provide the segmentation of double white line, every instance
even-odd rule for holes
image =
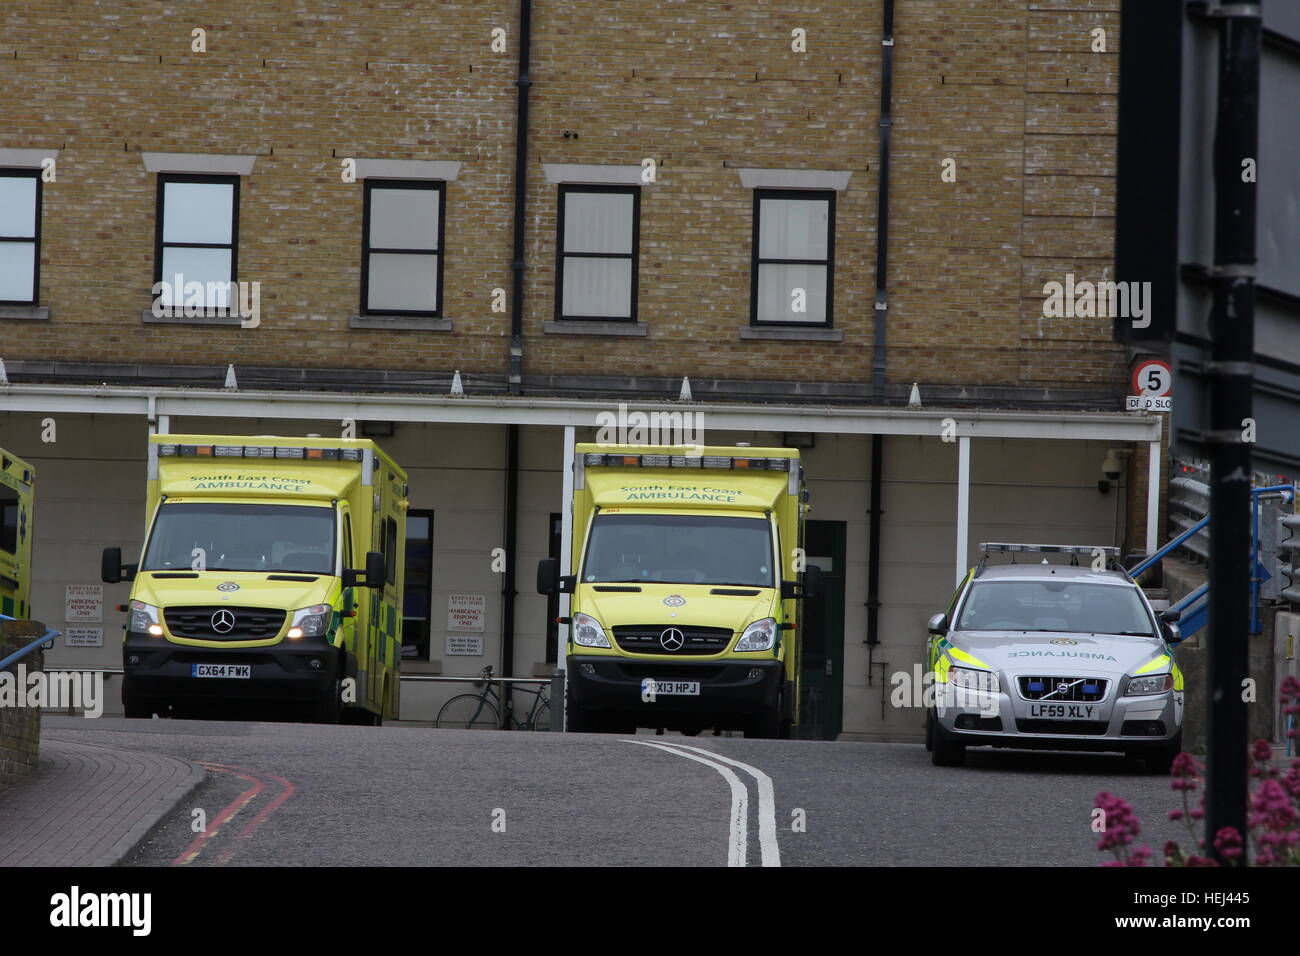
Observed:
[[[772,781],[768,775],[752,766],[701,748],[675,743],[671,744],[638,740],[625,740],[628,742],[651,747],[707,765],[718,771],[729,784],[732,798],[729,826],[728,851],[728,866],[747,866],[748,828],[748,791],[745,782],[725,764],[742,769],[755,779],[758,796],[759,842],[762,867],[780,866],[780,855],[776,835],[774,793]]]

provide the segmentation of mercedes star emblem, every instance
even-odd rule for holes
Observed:
[[[223,634],[229,633],[234,629],[236,622],[235,614],[225,609],[221,609],[213,614],[211,618],[211,626],[215,632]]]
[[[684,644],[684,634],[678,628],[667,628],[661,634],[659,640],[661,645],[665,650],[672,651],[679,650]]]

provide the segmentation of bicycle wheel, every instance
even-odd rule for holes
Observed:
[[[498,712],[491,702],[478,695],[464,694],[451,698],[440,710],[435,721],[435,728],[446,728],[482,730],[493,730],[501,727]]]
[[[551,715],[548,702],[543,702],[539,708],[534,713],[530,729],[536,731],[551,731]]]

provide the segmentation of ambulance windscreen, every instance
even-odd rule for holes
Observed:
[[[582,575],[583,582],[622,582],[727,585],[774,588],[773,547],[769,522],[761,518],[673,514],[599,514],[593,520]]]
[[[141,570],[206,570],[330,574],[334,573],[335,519],[333,508],[249,503],[176,502],[160,505]]]

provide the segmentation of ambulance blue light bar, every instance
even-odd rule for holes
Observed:
[[[1087,545],[1058,545],[992,542],[986,542],[980,544],[980,549],[987,553],[1052,553],[1086,555],[1092,556],[1097,550],[1109,557],[1117,557],[1121,551],[1118,547]]]
[[[595,453],[587,452],[583,459],[585,466],[609,467],[702,468],[719,469],[789,471],[791,459],[779,458],[716,456],[694,456],[651,454]]]
[[[338,460],[361,461],[361,450],[356,448],[313,448],[302,446],[217,445],[213,444],[193,445],[167,443],[157,445],[159,457],[188,457],[320,460]]]

